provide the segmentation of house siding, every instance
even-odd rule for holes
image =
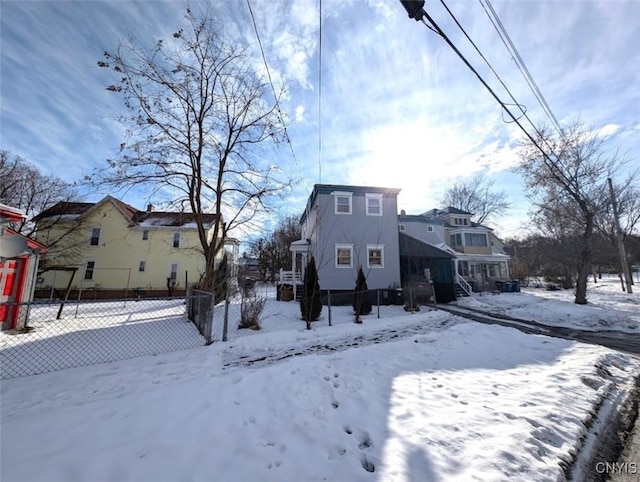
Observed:
[[[352,214],[335,214],[334,196],[329,192],[318,192],[311,206],[305,222],[305,229],[307,236],[311,241],[311,250],[316,260],[321,290],[352,290],[355,286],[358,267],[362,266],[370,289],[386,288],[400,281],[400,267],[398,238],[397,199],[396,194],[385,194],[382,198],[382,216],[366,215],[366,188],[361,188],[352,194]],[[337,245],[352,245],[353,249],[352,268],[336,268],[335,250]],[[367,268],[367,245],[384,246],[384,268]],[[337,186],[335,191],[348,191],[345,186]]]
[[[204,258],[196,229],[192,227],[178,226],[155,226],[131,224],[111,202],[106,202],[97,206],[80,225],[78,234],[74,236],[74,244],[65,256],[58,257],[53,264],[68,266],[75,266],[79,268],[72,285],[72,289],[91,289],[122,290],[128,287],[131,290],[166,290],[172,264],[178,264],[177,283],[175,288],[184,289],[187,276],[189,282],[197,282],[204,269]],[[43,282],[37,287],[41,289],[65,289],[69,280],[69,274],[52,271],[42,274]],[[43,238],[56,239],[61,230],[69,228],[70,221],[58,224],[50,230],[41,234]],[[89,240],[91,228],[100,227],[100,241],[98,246],[91,246]],[[86,261],[95,261],[95,267],[92,279],[84,280],[84,268]],[[173,247],[174,234],[180,232],[180,244],[178,248]],[[146,269],[142,272],[138,268],[143,260]],[[143,240],[143,231],[148,231],[148,240]],[[210,239],[213,227],[209,231]]]

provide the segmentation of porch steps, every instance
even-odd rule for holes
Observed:
[[[460,284],[456,283],[455,288],[456,296],[457,298],[462,297],[466,297],[470,296],[469,294]]]

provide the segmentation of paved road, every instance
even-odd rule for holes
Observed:
[[[466,318],[485,323],[512,327],[527,333],[539,334],[573,340],[593,344],[597,344],[636,356],[640,356],[640,335],[614,331],[590,331],[561,327],[556,327],[529,320],[520,319],[506,315],[491,313],[479,310],[453,305],[440,305],[438,308]]]

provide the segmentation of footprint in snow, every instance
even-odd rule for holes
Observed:
[[[345,424],[343,428],[345,432],[346,433],[350,435],[353,433],[353,432],[350,426]]]
[[[369,448],[373,446],[373,442],[371,438],[368,433],[369,432],[363,431],[360,436],[359,439],[359,449],[363,450]]]
[[[340,405],[338,401],[334,399],[335,400],[332,400],[331,404],[333,408],[334,409],[335,409],[339,408],[339,404]]]

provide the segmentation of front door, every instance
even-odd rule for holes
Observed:
[[[15,308],[9,304],[15,302],[19,283],[18,284],[19,261],[15,260],[6,260],[0,264],[0,321],[3,329],[7,329],[11,328],[13,315]]]

